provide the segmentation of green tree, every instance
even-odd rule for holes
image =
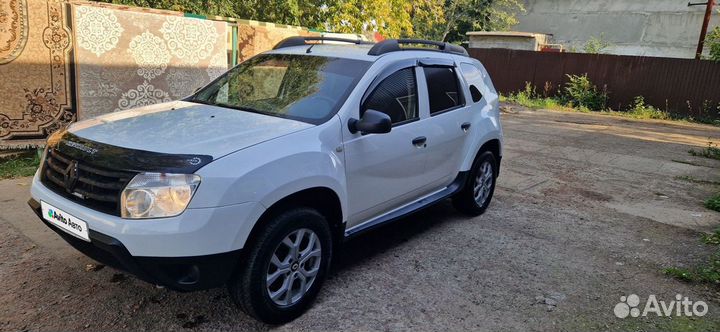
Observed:
[[[471,31],[498,31],[507,30],[519,22],[516,17],[516,13],[525,11],[523,1],[519,0],[446,0],[445,8],[444,23],[440,24],[441,31],[439,33],[440,39],[444,41],[459,42],[467,40],[466,32]]]
[[[94,1],[109,3],[142,7],[180,11],[204,15],[233,16],[235,13],[233,2],[232,0],[96,0]]]
[[[101,2],[172,10],[204,15],[215,15],[301,26],[343,33],[359,33],[378,32],[388,38],[414,37],[455,42],[467,40],[465,32],[477,30],[505,30],[517,23],[516,13],[525,11],[522,0],[94,0]]]
[[[410,12],[411,22],[413,26],[413,36],[426,39],[434,40],[438,40],[442,38],[442,30],[446,22],[445,13],[445,6],[446,0],[414,0],[411,5]]]
[[[707,36],[706,41],[706,45],[709,50],[709,54],[708,59],[715,61],[720,61],[720,27],[715,27]]]
[[[327,30],[344,33],[362,33],[376,31],[385,36],[391,38],[395,38],[403,36],[410,36],[414,34],[410,14],[412,3],[407,0],[339,0],[332,6],[328,6],[328,15]]]

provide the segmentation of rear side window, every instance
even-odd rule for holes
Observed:
[[[413,68],[405,68],[394,73],[383,80],[368,96],[361,109],[360,116],[362,116],[366,110],[370,109],[387,114],[391,119],[393,124],[401,123],[406,121],[410,121],[418,118],[417,87],[415,73]]]
[[[475,85],[470,85],[470,90],[472,99],[474,103],[475,103],[479,102],[482,98],[482,94],[479,90]]]
[[[454,68],[448,67],[423,67],[427,82],[430,108],[430,113],[432,114],[454,108],[462,105],[459,83]]]
[[[470,89],[472,99],[474,103],[479,102],[482,98],[482,94],[476,84],[483,82],[483,75],[480,69],[476,66],[472,64],[468,63],[461,63],[460,66],[461,72],[466,81],[470,85],[469,89]]]

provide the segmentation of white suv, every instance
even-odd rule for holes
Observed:
[[[184,100],[113,113],[73,124],[49,137],[41,167],[33,179],[30,204],[42,220],[79,251],[110,266],[130,272],[143,280],[183,292],[227,285],[232,299],[247,313],[267,323],[284,323],[300,315],[316,296],[328,272],[333,254],[343,241],[450,197],[461,212],[479,216],[491,202],[502,153],[502,131],[499,119],[498,96],[484,67],[456,45],[420,40],[388,40],[375,44],[329,38],[292,37],[239,65]]]

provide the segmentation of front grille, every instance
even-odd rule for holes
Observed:
[[[73,161],[70,157],[54,149],[50,149],[47,153],[41,179],[43,184],[55,192],[77,203],[102,212],[120,216],[120,197],[122,191],[128,183],[137,173],[96,167],[81,160],[77,160],[78,180],[73,190],[68,190],[65,185],[65,174],[69,164]]]

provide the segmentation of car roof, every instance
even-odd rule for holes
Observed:
[[[368,55],[369,50],[372,48],[373,44],[362,44],[358,45],[352,44],[313,44],[311,45],[295,46],[282,48],[273,50],[265,53],[276,54],[294,54],[311,55],[353,59],[370,61],[374,61],[379,57]],[[308,53],[308,48],[311,51]]]
[[[409,58],[434,57],[454,59],[458,57],[466,58],[469,60],[472,58],[455,54],[441,52],[428,48],[427,50],[415,48],[404,49],[401,51],[390,52],[378,55],[367,54],[375,44],[357,44],[321,43],[308,45],[284,47],[265,52],[267,54],[287,54],[310,55],[352,59],[374,62],[383,57],[396,57]]]

